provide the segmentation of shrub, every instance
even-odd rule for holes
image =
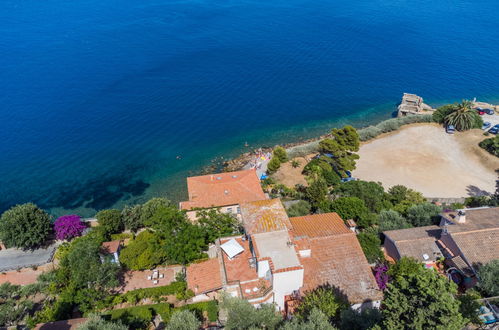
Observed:
[[[292,163],[291,162],[293,168],[298,168],[301,164],[299,161],[295,160],[293,160]]]
[[[112,209],[108,210],[104,210],[97,213],[96,217],[99,224],[103,229],[106,236],[112,234],[121,232],[124,228],[121,212],[119,210]]]
[[[307,215],[311,213],[311,205],[308,201],[301,200],[296,203],[292,204],[288,209],[287,207],[287,213],[289,217],[295,217]]]
[[[85,224],[81,220],[81,218],[77,215],[65,215],[67,216],[62,216],[57,219],[54,224],[54,228],[56,233],[56,238],[60,240],[68,240],[72,238],[80,236],[86,228]]]
[[[316,308],[319,310],[331,321],[337,320],[341,311],[342,310],[347,308],[346,300],[345,298],[338,289],[329,285],[323,285],[307,293],[303,298],[297,310],[299,316],[304,319],[308,318],[312,310]]]
[[[378,264],[374,269],[374,271],[375,279],[377,283],[380,290],[385,290],[389,281],[389,275],[387,274],[388,270],[388,266],[384,264]]]
[[[376,137],[381,134],[399,129],[401,126],[414,123],[433,122],[433,118],[431,114],[426,115],[414,115],[396,118],[389,119],[381,122],[374,126],[369,126],[365,128],[358,130],[360,141],[367,141]]]
[[[493,155],[497,157],[499,157],[499,135],[496,136],[492,138],[489,138],[484,140],[479,143],[479,146],[487,151]]]
[[[478,273],[480,280],[478,286],[481,291],[488,296],[499,296],[499,258],[498,260],[494,260],[485,265],[483,265],[478,269]]]
[[[143,231],[120,252],[120,261],[128,268],[134,270],[139,270],[150,269],[165,262],[167,258],[166,254],[162,246],[162,241],[156,233],[148,231]]]
[[[440,213],[442,210],[442,208],[436,205],[429,203],[422,203],[424,204],[415,205],[411,207],[407,210],[407,219],[412,225],[416,227],[423,226],[427,226],[439,223],[440,217]]]
[[[27,204],[17,205],[4,212],[0,219],[0,240],[8,247],[14,247],[26,249],[31,248],[35,248],[44,243],[47,238],[50,231],[51,224],[50,217],[45,211],[39,208],[34,203],[25,203]]]
[[[269,162],[267,166],[267,171],[269,174],[273,174],[274,173],[280,168],[281,162],[279,158],[274,156],[273,156]]]
[[[196,330],[200,328],[201,323],[197,317],[191,311],[185,310],[181,310],[183,311],[178,311],[174,312],[171,318],[169,323],[166,328],[168,330]]]
[[[120,323],[117,323],[109,322],[101,318],[100,316],[96,315],[91,315],[85,323],[84,323],[79,326],[78,325],[78,330],[127,330],[128,328],[124,325]]]
[[[277,146],[273,151],[273,156],[278,158],[281,163],[283,163],[287,162],[288,158],[286,150],[282,147],[281,146]]]
[[[400,229],[408,228],[412,227],[406,220],[406,219],[397,212],[393,210],[382,210],[379,215],[379,227],[380,231],[384,231]]]
[[[372,231],[363,231],[357,235],[358,240],[367,259],[369,263],[373,263],[380,260],[384,260],[384,255],[380,248],[381,244],[381,241],[379,237],[376,232]]]

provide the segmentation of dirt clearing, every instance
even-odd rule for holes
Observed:
[[[427,197],[440,197],[447,198],[472,196],[494,193],[497,176],[495,170],[499,168],[499,158],[492,156],[478,146],[478,142],[485,138],[479,129],[452,135],[446,134],[441,126],[434,124],[413,124],[402,128],[398,131],[386,134],[362,145],[359,152],[360,157],[353,175],[361,180],[381,182],[387,188],[399,184],[406,186],[421,192]]]

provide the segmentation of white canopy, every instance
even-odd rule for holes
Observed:
[[[227,254],[230,259],[234,258],[237,255],[244,251],[244,248],[234,239],[232,239],[227,242],[221,245],[221,247],[226,254]]]

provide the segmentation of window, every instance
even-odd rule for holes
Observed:
[[[241,210],[239,206],[237,208],[237,213],[240,214],[241,212]]]
[[[232,213],[232,208],[227,208],[227,213]]]

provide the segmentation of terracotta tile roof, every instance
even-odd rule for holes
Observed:
[[[233,205],[265,199],[266,197],[260,185],[260,181],[256,174],[255,169],[247,170],[192,177],[188,177],[187,181],[189,200],[180,203],[181,210],[189,210],[195,208],[206,208]]]
[[[249,243],[247,240],[243,241],[240,237],[235,240],[244,248],[243,252],[239,254],[230,261],[228,257],[223,251],[222,254],[227,280],[227,282],[238,281],[244,282],[258,279],[257,269],[250,266],[250,259],[253,257],[249,247]],[[229,240],[229,239],[221,240],[221,244],[222,244]]]
[[[476,269],[478,267],[498,258],[499,260],[499,228],[487,229],[472,231],[455,233],[450,233],[452,239],[456,244],[467,262]]]
[[[262,200],[246,203],[240,205],[244,228],[248,234],[252,234],[291,229],[291,224],[280,199],[273,199],[271,200]]]
[[[441,228],[437,226],[424,226],[422,227],[418,227],[403,229],[386,231],[382,233],[391,238],[394,242],[400,241],[404,241],[422,239],[428,238],[430,237],[435,239],[439,237],[441,232]]]
[[[293,217],[289,219],[292,225],[292,231],[295,237],[305,236],[310,238],[313,237],[322,237],[336,234],[351,233],[344,223],[344,222],[338,214],[333,212],[333,213],[318,214],[299,217]]]
[[[296,240],[298,250],[305,246],[311,248],[311,255],[308,257],[300,257],[301,264],[304,266],[304,281],[303,292],[313,289],[320,285],[329,284],[338,288],[345,294],[351,304],[361,303],[367,300],[375,301],[382,299],[382,293],[379,291],[370,267],[354,233],[349,233],[333,235],[326,237],[320,237],[309,239]]]
[[[464,209],[466,214],[465,219],[465,223],[457,223],[456,217],[457,213],[456,211],[444,213],[441,214],[441,216],[454,224],[448,226],[448,231],[452,233],[453,232],[457,232],[475,230],[490,228],[499,228],[499,207],[492,207],[488,208]]]
[[[387,231],[383,232],[387,239],[392,240],[398,251],[401,256],[412,257],[420,261],[433,261],[442,256],[440,249],[437,244],[437,240],[440,238],[441,230],[438,226],[425,226],[423,227],[419,227]],[[425,260],[424,255],[428,255],[428,260]]]
[[[208,292],[213,291],[222,287],[222,281],[220,271],[220,266],[218,258],[210,259],[199,263],[194,263],[187,267],[186,275],[188,288],[192,290],[196,294],[200,294]]]
[[[67,320],[44,323],[37,324],[34,329],[35,330],[74,330],[76,329],[88,319],[86,318],[74,318],[76,319],[71,319]]]
[[[113,241],[103,242],[101,246],[102,247],[102,251],[106,253],[112,254],[117,252],[121,244],[121,240],[117,240]]]

